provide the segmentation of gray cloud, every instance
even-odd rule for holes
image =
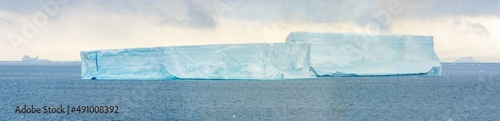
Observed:
[[[480,35],[490,36],[491,34],[490,32],[483,24],[479,23],[468,23],[465,25],[467,25],[469,32],[471,32],[475,34]]]
[[[8,19],[4,18],[0,18],[0,24],[7,26],[13,25],[14,23]]]
[[[433,4],[430,7],[427,12],[431,14],[443,15],[447,15],[468,16],[490,16],[488,15],[498,16],[500,13],[500,8],[496,6],[500,5],[500,0],[478,0],[474,1],[470,0],[457,0],[451,1],[439,0],[435,0]]]
[[[186,7],[189,8],[187,11],[188,20],[186,22],[187,24],[197,28],[213,28],[216,26],[216,22],[215,22],[213,17],[207,11],[202,9],[198,4],[193,3],[193,1],[185,1]]]
[[[81,11],[89,11],[88,9],[95,9],[90,11],[99,13],[97,14],[133,15],[138,17],[142,17],[156,20],[150,20],[155,24],[173,24],[197,28],[212,28],[216,26],[216,23],[213,18],[211,13],[209,13],[200,6],[203,0],[171,0],[167,1],[161,0],[90,0],[86,1],[72,0],[55,0],[61,5],[62,9],[73,9]],[[0,0],[0,11],[11,13],[18,15],[24,15],[28,17],[32,16],[34,12],[42,10],[37,1],[29,0]],[[1,18],[7,21],[14,21],[7,18]],[[85,8],[90,4],[91,8]],[[48,0],[40,0],[44,2]],[[152,18],[148,16],[154,16]]]
[[[313,1],[299,0],[271,0],[266,2],[255,0],[251,0],[249,1],[245,1],[239,6],[233,6],[236,8],[228,12],[229,13],[226,17],[241,19],[256,20],[268,21],[301,22],[308,22],[331,23],[347,21],[358,21],[363,18],[360,17],[366,15],[370,12],[377,8],[379,3],[368,1],[339,0],[317,0]]]
[[[200,0],[173,0],[169,1],[157,0],[145,0],[141,1],[133,0],[109,0],[105,1],[89,1],[101,6],[107,12],[117,14],[133,14],[137,16],[141,16],[147,18],[152,19],[153,24],[167,24],[177,26],[184,26],[196,28],[214,28],[218,24],[214,21],[213,14],[206,10],[204,6],[203,6],[206,1]],[[154,16],[151,18],[148,16]]]
[[[65,3],[65,7],[71,8],[73,7],[77,8],[90,3],[103,10],[102,12],[113,14],[133,14],[141,16],[155,16],[153,22],[160,24],[174,24],[197,28],[212,28],[218,25],[215,17],[222,17],[236,19],[255,21],[278,22],[334,23],[343,22],[352,22],[361,25],[365,25],[368,21],[373,21],[371,17],[382,11],[386,10],[391,6],[387,5],[393,0],[171,0],[167,1],[161,0],[95,0],[81,1],[57,0],[61,3]],[[476,16],[491,15],[496,16],[500,15],[500,0],[482,0],[478,1],[462,0],[398,0],[403,8],[403,12],[396,15],[390,16],[394,19],[409,18],[426,18],[440,16]],[[0,10],[21,13],[32,12],[39,9],[38,3],[31,0],[0,0]],[[217,13],[221,9],[227,9],[222,13]],[[382,28],[389,28],[387,25]]]
[[[0,10],[11,12],[22,13],[26,13],[31,12],[38,7],[38,3],[31,0],[0,0]]]
[[[264,2],[257,0],[250,0],[248,1],[244,1],[240,6],[232,6],[235,7],[226,13],[224,17],[255,21],[278,22],[283,22],[290,23],[294,22],[305,23],[334,23],[351,22],[361,26],[365,26],[375,21],[381,23],[375,17],[382,12],[390,11],[390,3],[395,0],[270,0]],[[396,0],[399,2],[402,9],[402,13],[392,13],[390,19],[394,20],[403,19],[426,19],[447,16],[496,16],[500,15],[500,8],[496,6],[500,4],[499,0],[483,0],[479,1],[459,0]],[[390,28],[390,24],[381,24],[380,29],[385,32]]]
[[[327,31],[336,31],[340,28],[346,31],[359,31],[358,28],[366,27],[374,22],[381,23],[374,16],[389,10],[391,1],[399,1],[402,9],[401,13],[391,13],[391,20],[400,22],[411,21],[407,23],[396,23],[382,24],[379,29],[386,33],[431,34],[442,39],[436,43],[453,40],[468,39],[459,35],[471,34],[475,37],[497,37],[490,25],[489,21],[466,19],[476,17],[481,18],[500,15],[500,0],[478,0],[474,1],[466,0],[57,0],[62,5],[58,16],[51,18],[48,25],[40,28],[39,38],[34,38],[30,43],[21,45],[20,47],[41,47],[37,45],[29,45],[37,42],[44,41],[65,46],[66,41],[75,38],[81,39],[70,43],[80,42],[88,45],[80,48],[91,48],[97,45],[104,47],[120,47],[115,43],[126,43],[121,46],[137,47],[139,43],[146,43],[154,40],[160,42],[168,40],[185,40],[192,32],[209,33],[203,39],[212,37],[216,40],[224,39],[225,32],[232,30],[244,30],[241,32],[250,32],[256,29],[245,29],[246,23],[259,30],[267,30],[271,32],[284,33],[297,29],[312,30],[324,30],[319,27],[309,27],[313,25],[325,25]],[[0,0],[0,31],[20,34],[24,23],[21,17],[31,18],[35,13],[42,10],[37,0]],[[434,26],[425,27],[429,23],[438,22],[442,21],[438,27],[442,25],[452,25],[439,28],[448,31],[429,33],[426,28],[421,30],[417,27],[433,28]],[[147,41],[127,45],[126,42],[135,42],[139,40]],[[461,34],[451,35],[445,33],[456,31]],[[459,49],[450,48],[449,54]],[[198,29],[214,29],[209,31],[198,31]],[[242,39],[237,36],[231,36],[230,39]],[[3,44],[2,48],[11,47],[7,44]],[[191,38],[194,44],[198,38]],[[399,30],[389,30],[399,26]],[[6,32],[4,36],[5,43],[10,43],[5,38]],[[222,22],[234,22],[237,24],[229,23],[219,23]],[[217,37],[211,34],[219,34]],[[495,45],[490,43],[485,45]]]

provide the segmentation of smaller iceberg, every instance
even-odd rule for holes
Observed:
[[[318,76],[385,76],[408,75],[433,76],[441,76],[441,63],[434,51],[433,36],[396,35],[368,35],[361,33],[325,33],[303,32],[292,32],[286,39],[287,43],[311,43],[311,64],[313,72]]]
[[[454,63],[476,63],[480,62],[476,60],[471,56],[467,57],[463,57],[456,59]]]

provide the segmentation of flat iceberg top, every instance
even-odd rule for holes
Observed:
[[[371,44],[397,44],[402,45],[400,44],[405,44],[410,40],[414,40],[415,44],[422,45],[434,45],[433,36],[408,35],[386,34],[375,34],[353,33],[339,33],[317,32],[292,32],[286,37],[286,42],[296,42],[319,43],[323,43],[327,41],[331,43],[343,43],[347,42],[352,43],[359,43],[361,44],[369,42]]]
[[[434,51],[433,36],[395,35],[368,35],[360,33],[325,33],[303,32],[292,32],[286,39],[286,43],[311,43],[311,65],[315,72],[319,76],[359,76],[382,75],[415,75],[440,76],[441,72],[441,64],[437,56]]]

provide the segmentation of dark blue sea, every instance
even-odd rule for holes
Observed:
[[[500,120],[500,64],[488,63],[474,63],[460,64],[444,63],[442,77],[357,77],[326,78],[302,80],[200,80],[164,81],[125,81],[121,80],[105,81],[80,80],[80,66],[76,64],[67,64],[61,63],[41,64],[4,63],[0,65],[0,120],[241,120],[245,121],[252,120],[311,120],[315,121],[330,120],[438,120],[451,121],[474,120]],[[43,106],[61,107],[92,106],[118,106],[118,113],[80,113],[76,112],[54,113],[16,113],[17,106],[37,107],[44,111]]]

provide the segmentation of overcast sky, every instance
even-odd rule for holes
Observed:
[[[256,43],[283,42],[290,31],[353,32],[368,32],[372,33],[424,35],[434,36],[436,52],[442,61],[453,61],[460,57],[471,56],[481,61],[493,61],[500,62],[500,0],[0,0],[0,60],[20,60],[24,54],[52,60],[78,60],[80,51],[86,50],[181,45],[190,45],[232,43]]]

